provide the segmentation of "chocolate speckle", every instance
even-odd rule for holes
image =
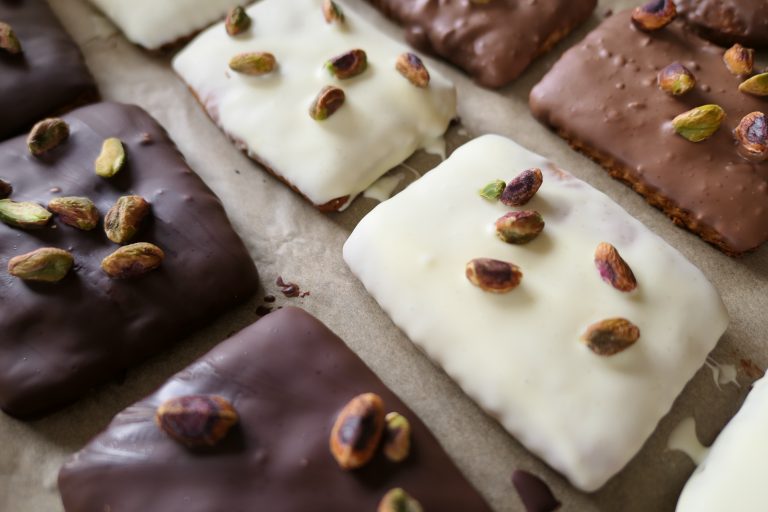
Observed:
[[[279,276],[276,281],[276,283],[280,290],[285,296],[290,298],[297,297],[301,296],[301,291],[299,285],[291,282],[285,282],[281,276]]]

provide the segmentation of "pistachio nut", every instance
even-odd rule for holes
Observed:
[[[740,84],[739,89],[742,92],[757,96],[768,96],[768,72],[758,74],[746,80]]]
[[[320,92],[314,100],[309,110],[310,117],[318,121],[322,121],[327,119],[331,116],[344,104],[346,97],[343,90],[334,86],[325,86]]]
[[[27,141],[29,152],[35,156],[39,156],[61,145],[69,136],[69,126],[65,121],[59,118],[50,118],[39,122],[33,127],[28,136]]]
[[[752,112],[744,117],[734,131],[734,135],[739,143],[742,153],[749,158],[758,161],[763,161],[768,159],[768,118],[763,112]]]
[[[130,279],[139,277],[158,268],[162,263],[165,256],[163,251],[158,247],[150,243],[136,243],[131,245],[123,246],[102,260],[101,267],[104,272],[110,277],[114,279]]]
[[[468,280],[474,285],[485,291],[493,293],[507,293],[518,287],[522,279],[523,275],[519,267],[511,263],[488,258],[476,258],[467,263],[465,273]]]
[[[18,202],[8,199],[2,199],[0,202],[0,221],[1,221],[11,226],[23,229],[38,229],[46,226],[49,222],[52,216],[50,212],[36,203],[30,202]]]
[[[411,434],[411,429],[409,421],[403,416],[396,412],[390,412],[385,417],[386,424],[385,429],[383,447],[383,452],[386,458],[391,461],[397,463],[401,462],[407,458],[410,452]]]
[[[164,402],[157,408],[155,416],[156,424],[166,433],[176,441],[188,447],[214,446],[224,439],[230,430],[239,420],[238,413],[229,401],[218,395],[186,395],[172,398]]]
[[[495,225],[497,237],[506,243],[515,244],[524,244],[529,242],[536,238],[542,231],[545,225],[543,218],[540,213],[536,211],[527,210],[507,213],[496,221]]]
[[[602,280],[609,284],[619,291],[628,292],[633,291],[637,286],[637,281],[630,267],[622,257],[614,246],[606,242],[601,242],[597,247],[594,256],[594,262]]]
[[[492,202],[499,200],[507,184],[502,180],[494,180],[486,185],[478,191],[479,195],[485,199]]]
[[[120,139],[116,138],[108,138],[103,142],[101,151],[94,164],[95,173],[99,176],[105,178],[110,178],[116,175],[123,169],[126,161],[126,153],[123,145]]]
[[[90,199],[83,197],[61,197],[52,199],[48,204],[48,210],[59,216],[60,220],[65,224],[81,230],[88,231],[97,227],[100,216],[96,207]]]
[[[500,198],[501,202],[507,206],[518,207],[523,206],[529,202],[535,195],[543,183],[543,176],[541,170],[537,168],[533,168],[524,171],[508,183]]]
[[[430,80],[430,75],[421,58],[415,54],[410,52],[406,52],[398,56],[396,63],[396,70],[410,82],[415,86],[419,88],[424,88],[428,87]]]
[[[633,345],[640,338],[640,331],[638,327],[629,321],[623,318],[612,318],[601,321],[590,326],[582,336],[582,341],[596,354],[602,356],[611,356],[623,351]]]
[[[345,17],[342,9],[338,5],[337,3],[332,0],[324,0],[322,6],[322,11],[325,19],[327,23],[337,23],[341,24],[345,21]]]
[[[333,426],[330,438],[330,451],[341,468],[346,470],[357,469],[367,464],[373,457],[381,440],[385,425],[383,400],[377,395],[372,393],[366,393],[357,396],[345,405],[339,414]]]
[[[150,212],[150,204],[141,196],[132,195],[120,197],[116,203],[108,212],[105,217],[104,226],[105,232],[108,238],[113,242],[119,244],[124,244],[130,241],[138,232],[144,219]]]
[[[367,68],[367,53],[361,49],[354,49],[334,57],[327,61],[325,66],[332,75],[339,79],[348,79],[356,76],[364,72]]]
[[[246,52],[238,54],[231,58],[229,65],[230,69],[242,74],[252,76],[261,76],[273,72],[278,64],[273,54],[266,52]]]
[[[8,182],[2,179],[0,179],[0,199],[4,199],[8,197],[12,194],[13,190],[13,189],[12,185]]]
[[[231,36],[235,36],[244,32],[250,28],[252,22],[244,7],[240,6],[235,6],[229,10],[225,22],[225,28],[227,33]]]
[[[749,75],[753,72],[755,51],[736,43],[724,53],[723,59],[729,71],[733,74],[738,76]]]
[[[688,140],[694,142],[700,142],[709,138],[718,130],[722,122],[726,116],[725,112],[720,106],[712,104],[708,104],[690,110],[680,115],[673,119],[672,124],[677,133]]]
[[[401,488],[395,488],[386,493],[378,505],[377,512],[423,512],[423,509],[419,502]]]
[[[8,265],[8,270],[9,274],[26,281],[47,282],[51,283],[61,281],[69,272],[73,266],[74,259],[71,253],[65,250],[54,248],[41,248],[26,254],[16,256],[10,259]]]
[[[676,3],[672,0],[651,0],[642,6],[635,8],[632,14],[632,20],[636,27],[644,31],[654,31],[662,29],[674,20],[677,15]]]
[[[0,50],[3,50],[8,53],[14,55],[18,54],[22,52],[22,48],[19,40],[11,26],[5,22],[0,22]]]
[[[672,95],[677,96],[685,94],[694,88],[696,80],[692,72],[679,62],[674,62],[661,70],[658,75],[657,80],[660,89]]]

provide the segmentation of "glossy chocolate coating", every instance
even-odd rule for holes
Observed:
[[[19,39],[23,50],[20,55],[11,55],[0,49],[0,141],[27,130],[35,123],[43,118],[98,99],[98,93],[93,79],[85,64],[84,59],[77,45],[66,32],[44,0],[0,0],[0,20],[11,26]]]
[[[375,511],[382,496],[393,487],[401,487],[420,501],[425,511],[490,512],[490,508],[464,478],[423,423],[323,324],[298,308],[285,308],[269,315],[213,349],[210,353],[171,379],[155,393],[119,414],[104,433],[100,434],[61,469],[59,487],[66,510],[79,512],[124,511],[160,512],[261,511],[299,512],[316,511]],[[412,429],[412,452],[407,460],[399,464],[388,462],[381,452],[361,470],[343,471],[329,452],[329,436],[337,414],[351,398],[368,391],[381,395],[387,411],[398,411],[409,419]],[[217,446],[204,451],[192,451],[174,441],[154,424],[155,408],[168,398],[191,394],[217,394],[231,401],[241,418],[237,427]]]
[[[527,512],[552,512],[559,509],[561,504],[555,497],[547,484],[537,476],[524,470],[516,470],[512,476],[512,482]]]
[[[627,182],[653,204],[660,207],[679,224],[683,224],[729,254],[739,254],[755,249],[768,239],[768,162],[752,162],[740,157],[732,131],[747,113],[768,110],[768,100],[739,92],[740,78],[732,75],[723,63],[724,50],[705,41],[677,22],[657,32],[643,33],[633,27],[629,10],[610,17],[579,44],[568,51],[531,93],[530,104],[534,115],[542,122],[558,130],[562,136],[602,162],[614,176]],[[689,109],[711,103],[720,105],[728,116],[712,138],[698,143],[690,142],[674,132],[670,120]],[[657,87],[657,71],[677,60],[690,69],[697,79],[695,90],[674,98]]]
[[[768,47],[768,1],[762,0],[676,0],[678,10],[687,20],[694,27],[705,37],[718,44],[729,46],[737,42],[747,46],[764,48]]]
[[[486,4],[475,4],[467,0],[368,0],[386,15],[405,27],[407,42],[419,50],[442,57],[463,69],[481,85],[489,87],[501,87],[518,77],[532,62],[535,58],[546,51],[589,17],[597,4],[597,0],[494,0]]]
[[[152,242],[163,249],[166,256],[161,268],[135,280],[111,280],[100,268],[101,260],[119,247],[107,239],[102,225],[87,233],[63,224],[57,217],[41,231],[23,231],[0,223],[0,407],[13,416],[26,417],[42,414],[78,398],[91,387],[120,375],[123,370],[180,340],[197,327],[251,295],[257,289],[257,274],[250,256],[229,222],[220,201],[191,169],[161,126],[139,107],[100,102],[63,116],[72,129],[69,140],[40,159],[29,155],[24,135],[0,144],[0,177],[13,185],[12,199],[47,204],[53,197],[86,196],[94,202],[103,217],[120,195],[139,194],[151,203],[152,212],[132,242]],[[68,249],[75,257],[75,269],[62,281],[56,284],[28,283],[9,275],[6,269],[9,258],[46,246]],[[115,178],[105,179],[95,175],[93,164],[106,137],[120,137],[127,151],[127,165]]]

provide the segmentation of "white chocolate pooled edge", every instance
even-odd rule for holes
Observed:
[[[360,222],[343,248],[347,264],[391,318],[427,355],[447,372],[479,405],[499,420],[512,435],[584,491],[594,491],[625,466],[639,450],[728,326],[727,312],[716,290],[695,266],[602,193],[504,137],[486,135],[459,148],[448,160],[392,199],[378,206]],[[509,179],[531,166],[543,169],[544,185],[525,209],[540,210],[547,224],[542,235],[528,245],[510,246],[495,238],[493,221],[513,208],[481,199],[476,191],[494,179]],[[578,338],[590,323],[614,316],[629,318],[641,328],[641,339],[631,348],[613,357],[597,357]],[[507,295],[489,294],[472,286],[464,276],[464,263],[477,256],[515,262],[525,273],[521,286]],[[613,243],[633,269],[639,283],[638,290],[626,295],[603,282],[593,264],[594,249],[601,240]]]

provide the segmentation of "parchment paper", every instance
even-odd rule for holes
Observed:
[[[170,58],[150,55],[128,43],[110,23],[82,0],[50,0],[54,8],[83,49],[105,99],[139,104],[160,120],[195,169],[224,202],[226,209],[257,263],[265,288],[255,299],[173,349],[130,371],[123,381],[103,386],[67,409],[37,422],[23,423],[0,414],[0,510],[7,512],[53,512],[62,510],[55,482],[61,463],[107,425],[111,417],[152,390],[229,335],[258,318],[257,309],[266,293],[278,297],[277,305],[289,303],[303,307],[329,325],[427,423],[463,471],[498,511],[523,511],[509,478],[515,467],[531,470],[548,481],[568,511],[672,511],[679,492],[695,466],[685,455],[665,449],[669,433],[684,417],[695,416],[701,441],[709,444],[739,407],[753,378],[741,369],[741,359],[750,360],[763,369],[768,363],[768,246],[740,260],[731,259],[674,225],[629,189],[610,178],[600,167],[578,154],[531,117],[526,103],[529,91],[562,52],[596,26],[609,8],[617,10],[637,3],[630,0],[603,0],[589,23],[555,48],[511,86],[496,92],[478,88],[459,71],[433,60],[428,63],[449,75],[458,86],[461,126],[452,128],[448,143],[451,149],[475,134],[500,133],[547,157],[604,192],[690,258],[721,291],[733,323],[712,355],[715,361],[739,367],[739,387],[730,384],[718,389],[708,368],[702,368],[637,457],[599,492],[589,495],[577,492],[560,476],[529,454],[523,447],[480,410],[397,329],[347,269],[340,254],[343,243],[357,221],[377,203],[361,198],[342,214],[322,215],[238,152],[213,125],[169,67]],[[374,20],[394,37],[401,38],[401,31],[360,0],[346,0],[342,2]],[[301,285],[310,295],[301,299],[285,299],[274,284],[278,275]],[[406,164],[422,173],[439,163],[439,158],[419,153]],[[402,166],[394,171],[412,180],[412,172]]]

